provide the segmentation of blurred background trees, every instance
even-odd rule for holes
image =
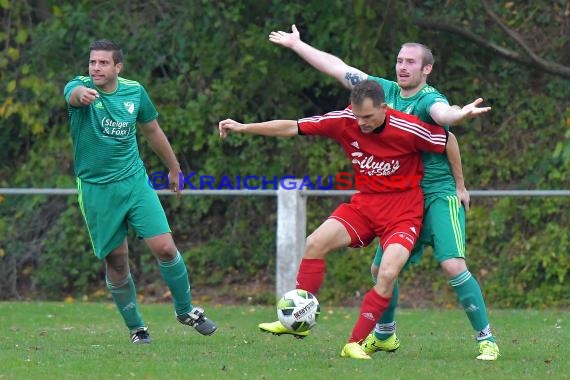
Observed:
[[[368,73],[394,80],[395,57],[402,42],[419,41],[431,47],[437,61],[429,82],[456,104],[465,104],[482,95],[493,108],[492,114],[453,129],[460,142],[466,183],[470,189],[570,189],[570,4],[566,1],[465,1],[445,0],[396,2],[356,0],[306,1],[224,1],[188,0],[176,2],[142,0],[137,2],[105,1],[0,0],[0,187],[73,187],[72,154],[62,90],[65,83],[76,75],[87,73],[88,46],[94,39],[109,38],[121,43],[125,56],[123,76],[144,83],[160,112],[159,120],[178,155],[183,171],[214,175],[327,175],[351,169],[337,144],[310,138],[280,139],[233,135],[222,143],[217,134],[217,122],[227,116],[244,121],[291,118],[323,113],[347,105],[348,91],[330,78],[315,71],[290,51],[269,43],[268,34],[274,30],[289,30],[294,22],[307,42],[338,57]],[[489,303],[495,307],[567,306],[570,298],[570,198],[474,198],[468,218],[468,253],[472,270],[482,283]],[[274,302],[276,201],[270,197],[189,197],[162,197],[178,246],[186,258],[196,291],[241,301],[254,296],[254,302]],[[95,298],[103,284],[102,265],[95,258],[74,196],[0,196],[0,299],[61,299],[65,296]],[[342,251],[329,256],[327,279],[320,298],[326,302],[345,302],[369,287],[369,268],[375,245],[366,249]],[[418,295],[438,304],[456,304],[429,251],[420,266],[404,275],[402,287],[403,304],[415,305]],[[144,294],[159,297],[163,291],[154,261],[144,245],[130,238],[134,270]],[[308,198],[308,232],[317,227],[343,198]],[[143,140],[140,151],[150,173],[164,168]]]

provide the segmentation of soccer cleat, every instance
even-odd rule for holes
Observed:
[[[152,340],[148,332],[148,328],[146,327],[142,327],[131,331],[130,335],[131,341],[134,344],[147,344],[151,343]]]
[[[341,352],[341,357],[357,359],[371,359],[371,358],[363,349],[360,344],[356,342],[351,342],[353,343],[347,343],[343,348]]]
[[[258,325],[259,329],[264,332],[272,333],[274,335],[280,335],[289,334],[293,336],[298,339],[302,339],[309,335],[310,330],[299,332],[287,329],[280,321],[276,321],[269,323],[262,323]]]
[[[188,313],[176,316],[177,320],[181,323],[195,328],[200,334],[208,336],[213,334],[217,329],[216,323],[205,317],[203,309],[195,307]]]
[[[480,355],[476,358],[480,360],[491,361],[497,360],[500,354],[499,349],[496,343],[488,340],[484,340],[479,342],[479,349]]]
[[[395,352],[400,346],[400,342],[396,335],[397,334],[392,334],[389,338],[385,340],[381,340],[376,337],[373,332],[367,336],[367,337],[361,344],[363,350],[366,354],[370,355],[376,352],[380,351],[391,352]]]

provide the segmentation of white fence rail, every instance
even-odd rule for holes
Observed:
[[[303,254],[306,234],[306,201],[308,196],[351,196],[355,191],[345,190],[290,190],[281,188],[277,190],[183,190],[180,195],[189,196],[277,196],[276,269],[276,296],[280,296],[287,291],[295,288],[297,270]],[[470,190],[470,197],[570,197],[570,190]],[[76,195],[78,190],[71,188],[0,188],[0,195]],[[158,190],[158,195],[175,195],[167,190]]]

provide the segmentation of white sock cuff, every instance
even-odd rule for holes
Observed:
[[[491,330],[489,323],[483,330],[478,331],[476,337],[477,341],[479,341],[487,339],[493,336]]]
[[[394,322],[382,324],[378,323],[376,325],[374,331],[379,334],[394,334],[396,330],[396,323],[394,320]]]

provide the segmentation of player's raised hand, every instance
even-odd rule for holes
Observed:
[[[288,33],[283,31],[271,32],[269,36],[269,40],[274,43],[288,48],[292,48],[296,43],[300,41],[300,34],[295,25],[293,23],[292,28],[292,32]]]
[[[240,129],[243,125],[243,124],[237,122],[231,119],[226,119],[219,122],[219,133],[220,137],[224,139],[225,138],[227,137],[229,131],[236,131]]]
[[[491,110],[491,107],[479,107],[477,106],[483,102],[483,98],[479,98],[474,101],[462,107],[461,111],[463,114],[463,119],[472,118],[488,112]]]

